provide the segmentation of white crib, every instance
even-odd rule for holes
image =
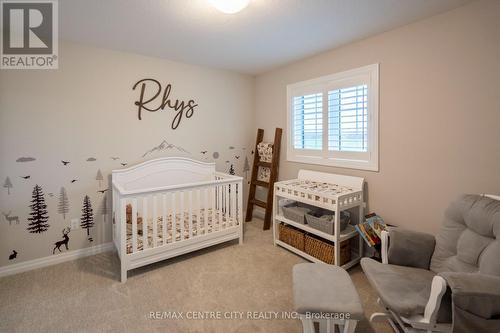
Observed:
[[[235,239],[241,244],[243,240],[242,199],[242,177],[216,172],[214,163],[205,163],[185,158],[169,157],[151,160],[126,169],[112,170],[113,206],[113,240],[121,261],[121,281],[125,282],[127,278],[127,271],[162,260]]]

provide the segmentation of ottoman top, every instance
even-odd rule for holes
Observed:
[[[317,263],[304,263],[293,266],[293,279],[294,301],[295,310],[299,313],[304,314],[307,312],[316,313],[342,313],[350,315],[350,319],[357,320],[363,319],[364,315],[359,296],[348,273],[343,269],[337,266]]]

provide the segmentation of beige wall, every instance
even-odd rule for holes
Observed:
[[[95,210],[99,210],[103,196],[96,191],[108,187],[107,180],[100,187],[95,178],[99,168],[106,177],[112,169],[121,168],[120,162],[132,164],[160,156],[180,155],[213,162],[213,151],[221,155],[216,161],[218,170],[227,172],[230,166],[226,162],[234,163],[237,174],[242,174],[244,157],[250,149],[242,150],[254,140],[253,111],[253,77],[183,64],[165,60],[66,43],[60,47],[60,69],[52,71],[30,70],[0,70],[0,186],[9,176],[13,184],[10,196],[5,188],[0,187],[0,211],[19,216],[20,225],[11,225],[0,215],[0,266],[52,255],[53,244],[62,239],[61,229],[70,224],[70,218],[80,218],[83,198],[88,193]],[[183,119],[177,130],[173,131],[170,127],[173,111],[144,112],[142,121],[138,120],[134,102],[138,97],[138,91],[133,91],[132,86],[138,80],[151,77],[173,85],[171,97],[185,100],[194,99],[199,105],[191,119]],[[50,229],[42,234],[31,234],[26,231],[32,189],[35,184],[42,186],[48,206]],[[93,242],[88,242],[85,230],[77,229],[70,232],[70,251],[110,241],[111,224],[97,214],[92,232]],[[141,158],[145,152],[164,140],[182,147],[192,154],[183,154],[176,151],[157,153]],[[65,220],[57,211],[58,197],[61,186],[65,187],[69,195],[70,211]],[[34,162],[20,163],[15,160],[22,156],[35,157]],[[18,251],[18,259],[11,261],[7,260],[12,250]],[[86,162],[88,157],[96,157],[96,162]],[[71,161],[66,167],[62,165],[61,160]],[[118,156],[121,160],[113,161],[111,156]],[[32,177],[27,180],[20,178],[27,175]],[[241,159],[235,159],[234,155],[242,155]],[[79,179],[71,184],[71,179]],[[209,152],[203,155],[201,150]]]
[[[255,95],[257,126],[265,129],[269,141],[274,127],[286,127],[286,85],[292,83],[374,63],[380,63],[380,173],[286,162],[286,146],[281,157],[280,179],[295,178],[299,169],[303,168],[365,177],[368,184],[368,196],[369,210],[378,212],[390,223],[416,230],[432,232],[437,230],[448,202],[461,193],[500,193],[500,1],[479,1],[434,17],[301,61],[257,77]]]

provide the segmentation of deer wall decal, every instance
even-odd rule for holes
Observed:
[[[19,225],[19,217],[17,216],[10,216],[11,212],[10,210],[8,213],[2,212],[2,213],[5,217],[5,218],[9,223],[9,225],[12,225],[12,222],[15,221],[17,225],[18,223]]]
[[[69,227],[62,230],[63,236],[63,240],[59,241],[56,242],[53,250],[53,254],[55,254],[55,250],[58,249],[60,253],[61,252],[60,248],[63,244],[65,246],[66,250],[69,250],[68,246],[69,240],[69,238],[68,233],[70,232],[70,228]]]
[[[14,250],[13,249],[12,254],[9,255],[9,260],[13,260],[16,259],[18,252]]]

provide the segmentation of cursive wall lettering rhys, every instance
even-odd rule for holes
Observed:
[[[159,97],[162,91],[161,83],[157,80],[148,78],[140,80],[134,84],[133,89],[134,91],[140,84],[140,95],[139,100],[134,103],[138,108],[138,117],[140,121],[142,118],[142,111],[143,109],[150,112],[154,112],[165,109],[167,107],[175,111],[176,113],[174,118],[171,124],[171,128],[175,130],[179,125],[183,117],[190,118],[193,114],[195,109],[198,105],[192,99],[187,102],[176,99],[175,102],[170,97],[170,95],[172,88],[171,84],[167,84],[163,92],[160,103],[156,108],[152,106],[147,107]],[[146,88],[155,92],[149,97],[145,97]]]

